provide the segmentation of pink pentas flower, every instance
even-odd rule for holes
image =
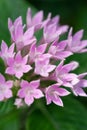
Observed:
[[[26,20],[27,28],[29,28],[33,26],[36,32],[38,30],[42,27],[43,14],[43,11],[40,11],[37,13],[32,17],[32,13],[30,8],[28,8]]]
[[[48,59],[52,56],[48,54],[43,54],[45,55],[41,55],[35,62],[35,73],[40,75],[44,77],[48,77],[50,72],[52,72],[56,67],[56,65],[54,65],[50,64],[50,59]]]
[[[13,81],[11,80],[5,81],[5,79],[3,75],[1,73],[0,76],[0,101],[4,101],[2,100],[10,98],[13,96],[12,91],[11,89],[13,85]]]
[[[59,65],[56,67],[55,72],[54,71],[52,75],[55,77],[53,77],[54,79],[55,80],[62,85],[69,87],[71,87],[78,82],[79,82],[78,76],[76,74],[72,73],[69,72],[77,68],[78,67],[78,63],[74,61],[68,64],[64,65],[63,66],[64,62],[65,61],[61,61]]]
[[[31,105],[34,101],[34,99],[38,99],[43,97],[44,96],[41,90],[38,88],[40,84],[40,80],[36,80],[29,82],[25,80],[22,80],[20,86],[21,84],[21,90],[20,88],[17,95],[21,98],[24,98],[24,102],[28,105]]]
[[[67,40],[65,40],[58,43],[57,41],[55,41],[53,42],[49,48],[48,54],[49,52],[55,60],[56,59],[62,60],[70,56],[71,54],[72,56],[72,52],[70,51],[66,51],[66,49],[65,49],[67,45]]]
[[[22,99],[20,98],[16,98],[15,103],[14,101],[14,105],[18,106],[16,107],[18,108],[22,107],[24,104]]]
[[[47,44],[45,44],[37,46],[36,43],[33,43],[30,48],[29,54],[29,58],[30,62],[35,62],[36,59],[46,51]]]
[[[14,58],[9,58],[8,61],[8,67],[6,69],[5,73],[12,75],[15,75],[19,80],[23,75],[23,73],[25,73],[29,72],[32,68],[31,66],[27,64],[28,56],[27,54],[25,57],[22,57],[20,51],[19,51]]]
[[[12,41],[13,41],[17,40],[15,38],[15,27],[20,26],[20,34],[21,32],[20,36],[21,35],[23,30],[22,27],[22,20],[21,16],[17,18],[14,22],[14,24],[10,18],[8,18],[8,28],[10,32]]]
[[[76,96],[86,96],[87,98],[87,94],[83,91],[85,90],[82,89],[87,87],[87,80],[83,78],[86,76],[87,76],[87,73],[83,73],[78,75],[79,82],[72,87],[74,88],[71,88],[71,89],[75,95]]]
[[[63,106],[63,103],[60,97],[62,96],[66,96],[70,94],[70,92],[65,89],[60,87],[59,84],[54,84],[50,86],[45,89],[45,92],[46,96],[45,94],[46,98],[47,104],[50,104],[52,102],[56,104],[56,105]]]
[[[7,60],[12,57],[13,58],[15,54],[14,49],[15,46],[14,43],[8,48],[7,44],[3,41],[2,40],[1,47],[0,56],[4,61],[7,66]]]
[[[81,40],[83,36],[83,30],[81,30],[76,33],[72,36],[72,27],[69,32],[68,38],[68,42],[67,46],[68,44],[67,50],[68,50],[75,53],[80,53],[87,52],[87,40]]]
[[[68,28],[68,26],[66,25],[60,26],[59,23],[59,17],[58,16],[54,17],[54,18],[49,20],[47,24],[44,26],[44,30],[43,35],[44,42],[50,43],[56,40],[58,40],[59,36],[64,33],[67,32]]]
[[[19,50],[23,48],[23,47],[31,44],[35,41],[36,41],[36,38],[32,35],[34,35],[34,27],[32,27],[28,29],[24,32],[24,30],[23,32],[24,28],[22,24],[22,18],[20,17],[18,17],[14,22],[13,24],[10,18],[8,20],[8,27],[11,34],[11,38],[14,43],[16,44],[17,48],[17,50]]]

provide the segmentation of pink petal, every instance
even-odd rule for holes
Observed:
[[[31,15],[31,10],[32,9],[28,8],[26,20],[27,24],[27,27],[30,27],[32,22],[32,16],[31,18],[32,13]]]
[[[3,75],[0,73],[0,82],[1,84],[5,83],[5,79]]]
[[[20,61],[21,63],[22,59],[21,52],[20,51],[16,54],[15,61],[19,63]]]
[[[40,80],[35,80],[31,82],[30,83],[30,87],[35,89],[39,87],[40,83]]]
[[[57,58],[63,60],[63,59],[68,57],[73,54],[72,52],[68,51],[61,51],[63,52],[58,52],[57,55],[55,55]]]
[[[23,76],[23,72],[17,72],[16,71],[15,76],[19,79]]]
[[[34,95],[33,93],[34,98],[38,99],[44,96],[42,92],[40,91],[42,90],[37,89],[33,91]]]
[[[30,96],[26,96],[24,102],[25,100],[25,103],[29,106],[34,102],[34,98]]]
[[[57,91],[59,96],[66,96],[70,94],[70,92],[63,88],[58,88]]]
[[[9,30],[10,30],[13,24],[11,19],[9,17],[8,20],[8,26]]]
[[[27,41],[31,38],[33,37],[34,31],[34,27],[29,28],[24,34],[24,38],[23,36],[24,42],[24,44],[25,42],[27,46],[26,40]]]
[[[22,41],[23,33],[23,28],[21,24],[20,23],[16,23],[18,24],[15,26],[15,41],[18,42]]]
[[[52,99],[53,103],[54,103],[59,106],[63,106],[63,103],[60,97],[58,96],[56,97],[55,97]]]
[[[78,31],[78,32],[74,34],[73,39],[73,40],[77,41],[81,40],[81,39],[83,35],[83,31],[85,30],[82,30]]]
[[[59,72],[61,70],[64,63],[64,60],[62,60],[59,64],[56,69],[56,73],[58,71]]]
[[[7,91],[6,91],[4,96],[7,98],[11,98],[12,96],[12,91],[8,89]]]
[[[47,104],[48,106],[51,102],[51,99],[48,94],[46,94],[46,98]]]
[[[14,52],[15,43],[11,43],[13,44],[9,47],[9,52],[12,53]]]
[[[24,65],[22,70],[25,74],[26,73],[32,69],[33,68],[29,65]]]
[[[4,95],[2,94],[0,94],[0,101],[3,101],[4,99]]]
[[[27,54],[24,58],[23,56],[23,64],[27,64],[28,59],[28,55]]]
[[[29,85],[28,81],[24,80],[21,81],[21,86],[20,84],[21,88],[25,88],[29,86]]]
[[[48,65],[47,70],[47,72],[49,72],[53,71],[56,67],[55,65]]]
[[[58,24],[59,22],[60,16],[58,15],[52,18],[52,22]]]
[[[8,50],[8,48],[7,44],[3,41],[2,40],[1,46],[1,50],[3,53]]]
[[[43,11],[40,11],[33,17],[32,24],[37,24],[41,22],[42,22],[43,18]]]
[[[83,88],[87,87],[87,80],[86,79],[82,79],[81,81],[80,79],[80,86]]]
[[[83,96],[87,97],[87,94],[81,89],[83,88],[77,88],[77,90],[75,90],[76,96],[79,96],[77,95],[82,96]]]
[[[13,81],[9,80],[10,81],[6,81],[6,85],[8,88],[12,88],[13,86]]]
[[[8,66],[13,66],[14,64],[14,58],[10,57],[12,58],[8,58],[7,61]]]
[[[64,40],[60,42],[59,41],[58,46],[62,49],[64,49],[66,46],[68,41],[66,40]]]
[[[7,70],[6,68],[5,73],[12,75],[16,74],[15,73],[14,68],[12,67],[7,67]]]
[[[19,98],[24,98],[26,96],[25,93],[24,89],[20,89],[17,94],[17,96],[21,97]]]
[[[41,53],[42,54],[46,51],[47,43],[46,44],[40,45],[37,47],[37,51]]]
[[[71,71],[77,68],[78,66],[78,62],[72,61],[72,62],[63,66],[62,70],[67,73],[70,71]]]
[[[80,75],[79,73],[78,78],[82,79],[83,78],[87,75],[87,72],[81,74]]]

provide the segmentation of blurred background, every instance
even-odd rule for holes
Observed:
[[[74,97],[74,95],[73,95],[62,98],[64,103],[64,107],[62,108],[52,104],[48,106],[44,105],[46,104],[45,100],[41,100],[37,101],[30,107],[18,109],[13,105],[14,101],[14,99],[12,99],[3,103],[2,101],[0,104],[0,130],[87,130],[87,98],[78,97]],[[66,24],[73,27],[74,29],[74,33],[80,29],[84,29],[84,34],[83,38],[87,40],[87,1],[85,0],[79,0],[81,1],[75,0],[26,0],[0,0],[0,44],[2,39],[6,41],[9,46],[10,44],[10,37],[8,29],[7,24],[8,17],[12,18],[13,21],[16,18],[21,15],[23,17],[23,21],[25,22],[27,10],[29,6],[32,10],[33,14],[38,11],[40,10],[44,10],[44,12],[45,18],[49,12],[52,12],[52,16],[59,15],[60,15],[60,23],[62,24]],[[87,53],[79,55],[76,54],[72,59],[68,59],[68,61],[73,60],[79,61],[80,62],[80,66],[79,67],[76,71],[77,73],[81,73],[87,71]],[[3,64],[0,60],[0,72],[4,74],[4,69]]]

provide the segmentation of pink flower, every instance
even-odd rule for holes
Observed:
[[[44,44],[37,46],[35,42],[34,44],[31,45],[29,54],[29,58],[30,62],[35,62],[36,59],[42,54],[46,51],[47,44]]]
[[[4,101],[2,100],[10,98],[12,97],[12,90],[11,89],[13,85],[13,81],[9,80],[7,81],[6,82],[4,77],[1,73],[0,76],[0,101]]]
[[[61,96],[66,96],[70,94],[70,91],[69,93],[66,89],[62,88],[59,88],[61,87],[57,84],[54,84],[52,85],[47,88],[46,88],[45,92],[46,96],[47,104],[50,104],[52,102],[56,104],[56,105],[63,106],[63,103],[60,97]]]
[[[77,68],[78,67],[78,63],[73,61],[74,62],[68,63],[70,64],[63,65],[64,63],[64,61],[61,61],[59,65],[57,67],[53,75],[54,75],[54,79],[59,83],[62,85],[69,87],[71,87],[78,82],[79,82],[79,80],[76,74],[72,73],[68,73],[71,71]]]
[[[87,73],[83,73],[78,75],[79,82],[72,87],[74,88],[71,88],[71,89],[75,95],[76,96],[86,96],[87,98],[87,94],[83,91],[83,88],[87,87],[87,80],[83,78],[87,75]]]
[[[33,26],[35,30],[36,31],[40,29],[42,25],[43,15],[43,11],[38,11],[40,12],[36,13],[34,17],[32,17],[32,13],[30,7],[27,12],[26,22],[27,26],[27,28],[29,28]]]
[[[34,97],[36,99],[42,98],[40,97],[43,97],[43,94],[41,90],[39,89],[38,88],[40,84],[40,80],[35,80],[29,83],[28,81],[24,80],[22,80],[21,84],[21,88],[18,92],[18,95],[20,98],[24,98],[24,100],[27,105],[31,105],[34,101]]]
[[[54,18],[49,20],[47,24],[46,24],[44,28],[43,37],[45,42],[50,43],[56,40],[58,40],[59,36],[64,33],[67,32],[68,28],[68,26],[67,25],[61,26],[60,26],[58,22],[59,22],[59,17],[58,16],[54,17]]]
[[[18,106],[16,107],[18,108],[22,107],[24,104],[21,98],[16,98],[14,105]]]
[[[64,60],[63,59],[68,57],[73,54],[69,51],[66,51],[65,49],[67,45],[67,40],[65,40],[58,43],[57,41],[52,42],[54,43],[53,44],[52,43],[49,49],[48,53],[50,53],[54,59]]]
[[[68,44],[67,50],[68,50],[75,53],[80,53],[87,52],[87,40],[83,40],[81,41],[83,34],[83,30],[81,30],[74,34],[74,36],[72,36],[72,27],[69,32],[68,38],[68,42],[67,46]]]
[[[36,41],[36,38],[32,35],[34,35],[34,27],[32,27],[28,29],[27,30],[24,34],[23,31],[24,27],[22,25],[22,19],[23,18],[19,17],[13,22],[15,23],[12,23],[11,19],[8,19],[8,27],[11,34],[11,38],[14,43],[16,43],[17,49],[18,50],[22,49],[24,46],[29,45],[35,41]]]
[[[23,75],[23,73],[26,73],[32,69],[33,68],[29,65],[27,65],[28,55],[27,55],[24,57],[22,57],[20,52],[18,52],[15,57],[16,58],[12,58],[8,59],[8,66],[5,72],[8,74],[13,75],[17,76],[16,77],[20,79]]]
[[[43,54],[45,55],[40,55],[42,56],[38,58],[35,62],[35,73],[40,75],[44,77],[48,77],[50,72],[51,72],[57,67],[55,65],[51,65],[49,62],[49,58],[52,56],[48,54]]]
[[[0,56],[4,61],[7,66],[7,61],[9,58],[13,58],[15,54],[14,51],[14,43],[8,48],[7,44],[3,41],[2,40],[1,47]]]

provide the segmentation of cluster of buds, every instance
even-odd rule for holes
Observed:
[[[70,28],[68,32],[68,27],[67,25],[60,25],[59,22],[59,16],[58,16],[51,18],[51,14],[48,14],[47,18],[43,21],[43,11],[39,11],[36,15],[32,17],[31,9],[29,8],[27,12],[26,20],[26,24],[24,25],[23,25],[21,16],[17,18],[13,23],[9,17],[8,22],[8,27],[11,37],[11,45],[8,47],[4,40],[2,41],[0,49],[0,56],[4,62],[5,68],[5,73],[3,76],[0,72],[0,101],[3,101],[10,98],[14,97],[16,98],[14,103],[18,108],[24,105],[28,105],[29,106],[33,103],[35,99],[39,99],[45,96],[47,104],[49,104],[52,102],[56,104],[56,105],[63,106],[63,103],[61,97],[69,95],[71,92],[76,96],[87,96],[87,95],[83,89],[83,88],[87,87],[87,80],[83,78],[87,75],[87,73],[86,72],[78,75],[73,72],[72,71],[76,69],[79,65],[77,61],[71,61],[70,63],[66,64],[63,62],[67,59],[66,58],[74,54],[75,53],[82,53],[87,52],[87,40],[82,40],[83,33],[83,29],[79,31],[73,35],[72,32],[72,28]],[[60,36],[66,33],[67,31],[68,33],[67,39],[63,40],[60,40]],[[37,37],[38,32],[41,35],[38,41],[38,35]],[[6,80],[4,76],[8,77],[7,78]]]

